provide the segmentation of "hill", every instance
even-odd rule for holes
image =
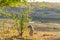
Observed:
[[[37,2],[32,2],[34,3],[28,3],[31,9],[31,13],[30,11],[31,14],[28,16],[31,17],[33,21],[37,21],[48,22],[60,22],[60,3],[56,3],[48,2],[39,2],[41,3]],[[21,5],[22,6],[14,7],[6,7],[0,10],[4,10],[2,11],[13,14],[14,13],[23,13],[23,9],[25,12],[27,9],[28,8],[24,7]],[[2,15],[0,18],[3,17]]]

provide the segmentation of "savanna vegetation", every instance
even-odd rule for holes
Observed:
[[[3,40],[13,40],[24,39],[24,37],[28,37],[23,35],[27,34],[29,32],[29,30],[26,25],[26,22],[27,24],[30,20],[28,17],[30,10],[29,4],[28,4],[26,0],[0,0],[0,8],[2,9],[6,7],[17,7],[23,5],[22,7],[24,7],[28,9],[26,10],[22,9],[23,13],[17,13],[19,12],[15,13],[11,13],[3,12],[4,11],[0,10],[0,16],[2,19],[1,20],[3,19],[4,20],[0,22],[1,29],[0,32],[0,36],[1,34],[0,39]],[[2,16],[3,16],[4,17],[2,17]],[[10,20],[10,21],[9,22],[9,20]],[[9,25],[9,23],[10,23],[10,24]],[[27,32],[27,33],[26,33],[26,32]]]
[[[41,3],[37,2],[33,2],[31,3],[26,1],[28,0],[0,0],[0,40],[60,40],[59,37],[60,39],[60,31],[59,33],[60,29],[60,22],[59,24],[60,20],[60,4],[59,6],[60,3],[54,3],[50,2],[52,3],[48,2],[39,2]],[[32,24],[33,27],[31,27]],[[31,22],[32,21],[34,22]]]

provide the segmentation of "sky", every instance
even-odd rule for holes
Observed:
[[[40,2],[44,2],[42,1],[47,2],[60,2],[60,0],[27,0],[29,1]]]

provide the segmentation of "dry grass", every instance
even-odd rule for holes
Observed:
[[[14,36],[18,36],[18,31],[16,30],[10,30],[9,28],[8,32],[5,30],[0,30],[0,38],[8,38]]]
[[[58,38],[60,38],[60,32],[48,32],[38,31],[33,35],[33,39],[34,38],[37,40],[37,39],[40,40],[52,40]]]
[[[36,31],[34,30],[33,36],[31,36],[29,35],[29,31],[24,31],[23,36],[25,38],[35,40],[55,40],[59,38],[60,38],[60,32],[51,32],[47,31],[49,32],[45,31],[46,32],[42,31]],[[14,36],[18,36],[19,34],[18,30],[9,29],[7,33],[6,34],[6,30],[0,30],[0,39],[4,38],[8,38]],[[40,27],[58,27],[59,29],[60,25],[60,24],[56,23],[42,23],[38,24],[34,23],[36,24],[30,24],[34,27],[32,28],[37,27],[39,26]],[[13,40],[18,40],[15,38],[13,38]],[[29,23],[28,25],[30,25]]]
[[[51,31],[53,30],[49,31],[36,31],[34,30],[34,32],[33,39],[36,40],[56,40],[56,39],[60,40],[60,39],[57,38],[60,38],[60,31]],[[60,23],[41,23],[39,24],[35,23],[31,23],[33,24],[29,24],[27,25],[32,25],[34,29],[35,27],[37,28],[38,27],[54,27],[52,28],[56,27],[54,28],[60,28]]]

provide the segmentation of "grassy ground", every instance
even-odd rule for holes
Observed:
[[[30,40],[28,39],[35,40],[56,40],[56,39],[60,38],[60,32],[48,32],[38,31],[34,31],[34,32],[33,36],[28,36],[30,35],[26,32],[23,33],[23,36],[24,38]],[[8,40],[8,39],[11,40],[12,37],[13,40],[17,40],[19,34],[17,30],[10,30],[7,34],[6,31],[4,33],[1,29],[0,32],[1,30],[0,35],[0,39],[3,40],[5,39]],[[59,39],[59,40],[60,40],[60,39]]]
[[[40,24],[34,23],[34,24],[28,24],[28,25],[32,25],[34,31],[33,36],[30,36],[28,31],[24,31],[23,36],[22,36],[24,39],[27,40],[27,39],[30,40],[31,39],[31,40],[60,40],[60,24],[59,23],[40,23]],[[19,36],[19,33],[18,30],[13,30],[13,29],[5,29],[4,30],[2,29],[0,30],[0,40],[17,40],[20,36]],[[38,30],[39,28],[40,30]],[[59,28],[59,31],[58,31]],[[43,28],[41,29],[41,28]],[[35,29],[37,29],[35,30]],[[46,29],[48,29],[46,30]],[[55,28],[55,29],[54,29]],[[45,31],[44,31],[45,30]],[[47,31],[48,30],[48,31]]]
[[[32,22],[31,26],[32,25],[34,29],[34,33],[33,38],[35,40],[60,40],[60,23],[44,23],[36,24],[38,23],[33,24]],[[38,29],[39,29],[39,30],[38,31]]]

